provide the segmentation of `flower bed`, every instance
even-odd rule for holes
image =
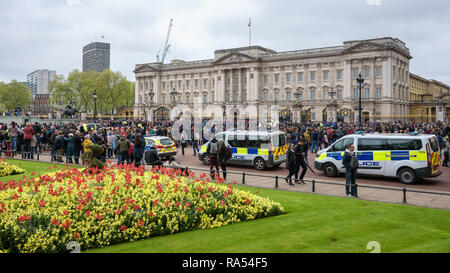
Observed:
[[[13,175],[25,173],[25,170],[21,168],[7,162],[3,159],[0,159],[0,177],[8,176]]]
[[[209,182],[205,174],[196,179],[191,171],[188,176],[177,176],[173,170],[159,169],[144,172],[143,166],[136,168],[132,166],[114,166],[100,170],[93,169],[83,170],[67,168],[61,171],[27,179],[0,184],[0,252],[65,252],[67,244],[71,241],[78,241],[82,249],[99,247],[122,242],[149,238],[154,236],[198,229],[214,228],[232,223],[280,214],[284,211],[280,204],[247,192],[233,189],[231,185]]]

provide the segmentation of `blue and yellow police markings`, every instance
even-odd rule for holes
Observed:
[[[363,151],[361,152],[357,152],[357,157],[359,161],[399,161],[403,160],[422,161],[426,161],[427,159],[425,151]],[[327,158],[332,158],[336,160],[342,160],[343,156],[344,156],[344,152],[331,152],[329,153],[323,153],[319,156],[318,161]]]
[[[268,155],[268,149],[249,148],[241,148],[231,147],[230,150],[231,150],[233,154],[238,154],[245,155],[249,154],[250,155]]]

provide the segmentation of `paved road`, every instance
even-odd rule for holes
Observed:
[[[410,189],[433,191],[445,191],[450,192],[450,167],[446,167],[442,166],[441,169],[443,172],[439,177],[426,179],[423,180],[414,185],[408,185],[401,183],[398,179],[394,178],[366,176],[360,176],[356,179],[358,184],[366,184],[385,187],[385,186],[396,187],[402,187]],[[258,171],[251,167],[235,165],[227,168],[228,170],[240,172],[248,172],[260,174],[284,177],[288,175],[288,172],[283,163],[279,168],[269,168],[264,171]],[[185,155],[181,155],[181,148],[177,148],[177,153],[176,160],[183,165],[195,168],[210,168],[200,161],[196,155],[194,158],[192,147],[185,148]],[[308,159],[309,165],[313,168],[317,175],[312,174],[312,172],[308,170],[304,179],[313,179],[329,181],[331,180],[341,182],[345,182],[345,178],[343,174],[338,177],[330,178],[325,176],[322,172],[315,169],[314,166],[314,154],[308,153]]]

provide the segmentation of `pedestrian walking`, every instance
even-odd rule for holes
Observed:
[[[117,145],[118,153],[118,164],[122,164],[130,162],[129,161],[129,153],[130,145],[129,141],[125,138],[127,134],[123,133],[120,137],[120,138]]]
[[[232,152],[230,148],[225,145],[224,140],[220,139],[219,141],[218,139],[218,154],[217,152],[218,163],[222,169],[223,177],[226,181],[227,174],[226,169],[226,161],[232,157]]]
[[[82,148],[81,132],[79,131],[78,130],[72,138],[72,143],[73,153],[75,164],[79,164],[80,153]]]
[[[31,145],[32,137],[34,136],[34,132],[33,128],[30,123],[31,122],[27,122],[26,125],[26,126],[23,131],[24,135],[23,136],[24,146],[25,146],[23,151],[22,149],[23,158],[31,159]]]
[[[182,150],[182,154],[183,156],[185,155],[184,150],[186,148],[187,144],[187,135],[184,129],[181,133],[180,142]]]
[[[137,134],[135,138],[133,152],[134,163],[136,167],[139,167],[141,164],[144,153],[145,147],[145,142],[143,138],[140,134]]]
[[[294,184],[292,182],[292,176],[296,174],[296,156],[294,150],[294,143],[289,143],[288,148],[286,155],[287,156],[286,167],[289,171],[289,173],[287,177],[285,179],[288,184],[292,186],[294,186]]]
[[[304,177],[307,171],[306,160],[305,156],[308,150],[308,147],[303,138],[299,139],[299,143],[295,146],[294,151],[296,158],[296,165],[295,176],[296,180],[295,183],[298,184],[306,184],[303,180]],[[301,171],[300,177],[298,177],[298,173],[300,169],[300,166],[302,169],[302,173]]]
[[[450,144],[449,137],[447,136],[444,137],[443,145],[444,157],[443,166],[449,167],[448,166],[449,157],[450,151]]]
[[[354,185],[356,184],[356,177],[358,166],[358,161],[357,156],[354,152],[354,145],[352,144],[348,144],[343,157],[342,162],[343,166],[345,167],[346,187],[346,195],[349,196],[356,196],[356,189]]]
[[[212,139],[208,144],[206,153],[209,154],[210,168],[210,176],[213,177],[215,173],[214,173],[213,169],[215,166],[217,174],[219,175],[219,170],[217,156],[218,146],[218,142],[215,136],[214,135]]]

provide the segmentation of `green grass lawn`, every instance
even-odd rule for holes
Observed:
[[[284,215],[235,224],[215,229],[205,230],[198,230],[170,235],[157,237],[130,243],[124,243],[100,249],[92,249],[84,252],[142,252],[170,253],[239,252],[299,252],[303,253],[330,252],[357,252],[368,253],[366,246],[369,241],[376,241],[380,243],[382,252],[450,252],[450,210],[434,209],[405,205],[374,202],[347,198],[327,196],[239,186],[234,187],[251,192],[259,191],[258,195],[269,198],[282,204],[286,211]],[[28,172],[45,173],[52,164],[17,161],[22,163],[22,167]],[[0,179],[10,181],[13,177]],[[13,176],[20,179],[23,175]]]
[[[63,164],[53,164],[34,161],[8,159],[7,159],[6,158],[6,162],[13,164],[23,169],[25,169],[26,172],[23,174],[14,175],[12,176],[0,177],[0,181],[5,182],[9,182],[7,181],[22,179],[23,175],[25,175],[29,176],[34,171],[36,175],[43,174],[48,172],[52,172],[67,167]],[[56,165],[57,168],[52,168]],[[50,170],[47,168],[51,167],[51,169]]]
[[[209,252],[231,252],[235,253],[256,252],[299,252],[303,253],[332,252],[358,252],[366,253],[371,252],[365,248],[369,241],[378,241],[381,246],[381,252],[450,252],[450,211],[403,205],[382,203],[344,198],[265,189],[258,189],[241,186],[237,187],[252,192],[259,191],[259,195],[269,198],[282,204],[287,212],[283,215],[236,224],[215,229],[191,231],[167,236],[162,236],[130,243],[124,243],[100,249],[93,249],[85,252],[161,252],[165,253],[174,252],[188,253]]]

